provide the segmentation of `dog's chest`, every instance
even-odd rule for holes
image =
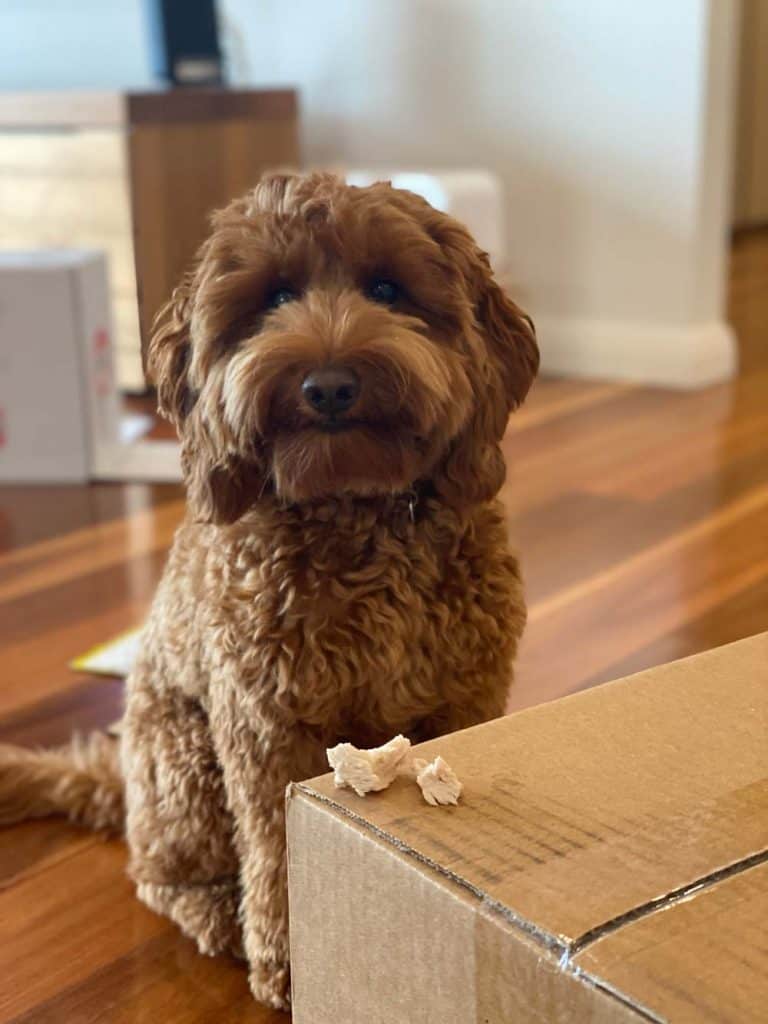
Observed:
[[[361,723],[384,735],[403,730],[457,696],[457,683],[469,673],[495,673],[509,655],[506,637],[516,635],[515,622],[522,606],[516,563],[507,552],[501,519],[490,509],[483,519],[457,529],[452,521],[425,518],[404,532],[366,521],[360,530],[332,519],[320,524],[286,524],[281,517],[238,525],[238,530],[205,537],[208,556],[204,583],[205,611],[197,616],[204,675],[211,683],[225,673],[269,709],[281,709],[302,721],[332,730],[346,723]]]
[[[237,651],[245,684],[285,700],[303,720],[322,723],[354,710],[364,717],[375,717],[386,706],[388,718],[394,706],[402,703],[404,719],[426,712],[435,702],[434,676],[439,667],[437,635],[448,614],[443,596],[445,568],[436,550],[375,531],[366,537],[320,534],[301,544],[286,543],[285,537],[246,537],[227,558],[224,572],[219,565],[217,629],[229,650]]]

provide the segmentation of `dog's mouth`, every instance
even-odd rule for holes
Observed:
[[[317,422],[311,425],[316,429],[325,434],[336,434],[352,430],[366,426],[362,421],[354,419],[330,419]]]
[[[404,417],[391,421],[382,416],[358,416],[301,417],[275,431],[270,443],[272,474],[277,494],[291,501],[301,501],[349,493],[362,495],[385,494],[402,491],[422,475],[432,460],[429,441],[416,432]]]
[[[293,428],[296,435],[305,437],[313,435],[333,436],[357,433],[364,435],[372,440],[401,434],[403,425],[376,418],[350,417],[341,416],[307,420]]]
[[[372,443],[382,442],[387,443],[395,441],[419,451],[424,450],[428,443],[427,439],[405,423],[394,423],[381,419],[348,418],[344,417],[310,421],[295,425],[291,430],[286,431],[287,435],[293,435],[299,443],[301,438],[309,439],[313,436],[341,436],[356,434]]]

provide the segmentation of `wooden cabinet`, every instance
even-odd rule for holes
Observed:
[[[120,93],[0,94],[0,244],[1,248],[81,247],[105,250],[109,261],[119,381],[125,390],[142,390],[141,339],[145,340],[153,317],[205,236],[209,213],[255,183],[264,170],[298,164],[297,100],[293,90],[228,90],[218,89]]]
[[[768,224],[768,0],[743,0],[742,13],[734,186],[734,221],[737,226],[752,226]]]

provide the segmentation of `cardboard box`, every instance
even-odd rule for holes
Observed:
[[[294,1024],[557,1024],[561,1022],[755,1022],[768,1020],[768,639],[768,633],[421,745],[421,756],[443,755],[466,785],[458,808],[429,808],[412,782],[398,780],[388,791],[363,798],[336,788],[330,775],[289,788],[288,819]]]
[[[84,482],[90,477],[97,444],[113,446],[119,441],[119,405],[112,360],[110,306],[104,257],[100,253],[75,250],[52,250],[43,252],[0,252],[0,482]]]

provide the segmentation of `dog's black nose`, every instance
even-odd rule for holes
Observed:
[[[340,367],[329,367],[314,371],[305,378],[302,384],[302,392],[305,400],[312,409],[325,415],[331,415],[346,412],[353,407],[360,394],[360,385],[358,377],[352,370]]]

